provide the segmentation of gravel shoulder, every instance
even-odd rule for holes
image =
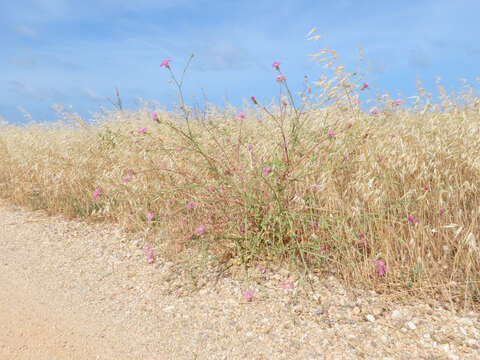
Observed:
[[[67,220],[59,216],[50,217],[41,211],[30,211],[10,206],[3,199],[0,203],[0,359],[378,359],[480,359],[480,314],[475,312],[453,313],[440,305],[417,304],[409,306],[390,303],[376,293],[344,289],[333,277],[313,278],[306,282],[286,270],[272,267],[250,268],[248,272],[240,273],[202,257],[192,251],[184,253],[177,263],[168,262],[160,257],[149,263],[142,249],[145,244],[141,234],[125,234],[110,224],[90,224]],[[242,297],[242,290],[256,289],[251,302]],[[285,282],[294,283],[294,290],[285,286]]]

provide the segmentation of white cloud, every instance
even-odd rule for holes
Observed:
[[[32,68],[36,65],[36,60],[33,56],[29,55],[25,55],[21,56],[14,56],[10,57],[10,62],[13,64],[17,67],[22,68]]]
[[[47,101],[50,102],[62,95],[60,92],[52,88],[43,88],[33,87],[28,85],[23,82],[14,80],[8,82],[8,87],[9,91],[19,95],[43,101]]]
[[[428,55],[421,49],[418,48],[416,49],[411,50],[408,62],[410,66],[419,67],[423,68],[428,67],[431,65]]]
[[[96,101],[99,100],[105,100],[105,96],[101,96],[96,93],[93,89],[89,88],[82,88],[81,91],[85,94],[91,99]]]
[[[19,25],[21,26],[14,26],[13,29],[18,33],[19,33],[24,36],[29,38],[33,38],[33,39],[37,38],[37,31],[30,27],[23,25]]]

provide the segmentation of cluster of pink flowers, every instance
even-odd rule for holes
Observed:
[[[154,255],[154,250],[150,244],[146,244],[143,250],[143,251],[147,258],[147,260],[149,263],[153,263],[155,262]]]

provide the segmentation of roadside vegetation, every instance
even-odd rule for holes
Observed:
[[[170,72],[179,97],[178,111],[169,112],[147,104],[135,111],[117,109],[99,114],[96,122],[90,124],[58,107],[64,121],[48,124],[8,125],[0,127],[0,196],[14,204],[92,222],[113,221],[128,232],[145,232],[152,246],[166,242],[170,256],[180,256],[185,247],[204,249],[219,259],[248,265],[271,262],[294,264],[299,271],[333,274],[347,285],[371,289],[405,302],[413,298],[437,298],[459,307],[480,309],[480,100],[469,86],[460,94],[447,95],[440,85],[441,100],[435,104],[419,82],[415,99],[392,98],[387,94],[373,99],[375,105],[365,111],[358,95],[372,91],[368,80],[339,66],[334,51],[323,49],[313,57],[327,64],[329,75],[312,84],[306,77],[300,107],[288,86],[288,74],[283,74],[279,62],[272,63],[272,81],[277,81],[283,94],[275,105],[261,105],[253,94],[246,94],[252,102],[242,110],[229,106],[222,110],[210,104],[203,109],[191,107],[183,101],[182,85],[192,54],[179,80],[175,76],[176,60],[162,60],[159,70]],[[153,262],[156,255],[148,248],[146,257]],[[312,87],[316,85],[317,95],[313,96]]]

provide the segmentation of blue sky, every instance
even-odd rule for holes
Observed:
[[[273,97],[279,95],[279,85],[275,80],[277,73],[270,64],[278,60],[293,92],[303,90],[303,76],[308,75],[311,81],[317,80],[326,70],[308,56],[325,47],[336,50],[347,71],[366,70],[366,64],[359,62],[357,45],[363,46],[365,60],[374,61],[365,79],[379,93],[389,92],[393,97],[415,95],[416,75],[420,76],[427,90],[435,93],[435,80],[438,75],[447,89],[461,89],[460,78],[466,78],[478,89],[480,54],[478,15],[480,11],[480,0],[393,1],[355,0],[317,1],[224,0],[220,1],[160,0],[114,1],[21,0],[0,2],[0,27],[2,34],[0,45],[0,117],[12,123],[26,122],[21,109],[28,111],[36,121],[51,121],[57,118],[52,104],[69,106],[87,120],[102,107],[112,108],[106,97],[115,100],[115,87],[118,86],[125,108],[134,109],[140,104],[138,98],[157,101],[169,109],[176,103],[176,95],[169,81],[169,72],[158,66],[163,59],[170,58],[173,71],[179,77],[192,51],[195,55],[185,78],[184,93],[188,104],[203,103],[202,87],[210,103],[223,107],[226,101],[242,109],[242,100],[254,95],[261,102],[270,103]],[[319,41],[307,40],[307,34],[314,26],[318,29],[315,34],[323,35]]]

